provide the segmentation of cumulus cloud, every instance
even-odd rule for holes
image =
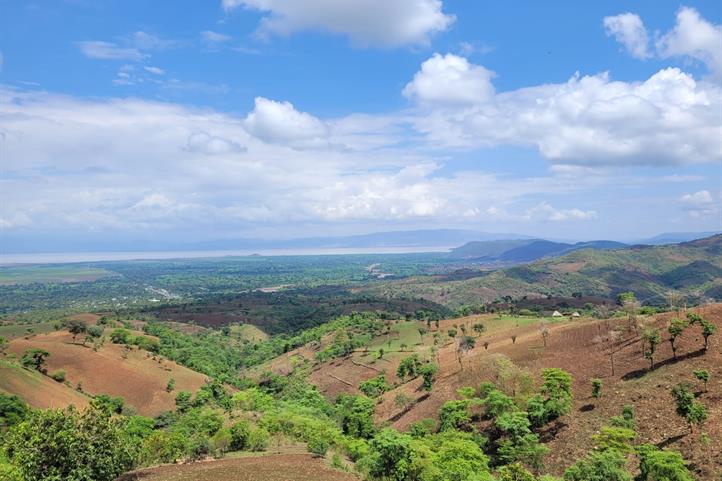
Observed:
[[[669,32],[659,38],[656,45],[659,55],[665,58],[675,56],[687,56],[705,63],[713,75],[717,78],[722,78],[722,25],[715,25],[702,18],[695,8],[683,7],[677,13],[675,27]]]
[[[394,148],[395,140],[374,132],[386,130],[396,119],[355,116],[325,122],[295,109],[290,103],[261,99],[247,118],[167,103],[135,99],[86,100],[53,94],[0,88],[0,119],[6,139],[5,175],[0,192],[0,216],[4,229],[29,229],[39,225],[46,229],[120,229],[155,232],[167,229],[236,229],[251,222],[285,226],[292,223],[369,221],[376,222],[444,222],[484,220],[483,210],[498,201],[508,205],[525,196],[556,192],[560,195],[579,189],[579,181],[504,179],[478,171],[444,172],[442,164],[424,155]],[[357,149],[337,148],[334,142],[320,141],[321,147],[309,147],[325,136],[355,141]],[[362,140],[365,131],[374,140]]]
[[[267,143],[283,145],[298,148],[305,148],[322,147],[326,145],[328,132],[324,123],[317,118],[307,113],[296,110],[292,104],[286,101],[280,102],[271,100],[258,96],[255,100],[255,107],[247,116],[244,122],[244,126],[248,132]]]
[[[81,51],[86,57],[94,59],[115,60],[123,60],[140,61],[148,57],[135,47],[121,47],[114,43],[103,41],[82,41],[77,43]]]
[[[430,58],[422,63],[420,71],[415,74],[414,79],[405,86],[402,92],[404,96],[418,101],[422,103],[449,104],[472,104],[479,103],[489,100],[494,94],[494,89],[491,80],[495,73],[481,66],[472,64],[465,58],[452,54],[441,55],[435,54]]]
[[[717,213],[719,209],[719,203],[715,201],[715,200],[710,192],[706,190],[702,190],[694,193],[683,195],[680,199],[683,208],[693,218],[705,217]]]
[[[492,95],[488,75],[461,76],[428,75],[428,61],[437,66],[444,64],[443,57],[435,56],[426,62],[403,92],[407,96],[413,93],[419,101],[434,98],[436,107],[431,112],[414,117],[411,122],[434,146],[468,148],[508,144],[536,147],[543,156],[554,163],[585,165],[674,164],[722,160],[722,90],[719,85],[708,82],[697,82],[689,75],[676,68],[663,69],[643,82],[612,81],[608,73],[587,76],[575,75],[566,83],[541,85]],[[478,100],[477,105],[464,105],[459,102],[465,93],[454,96],[459,78],[463,78],[466,93],[477,90],[488,95],[475,94],[468,98]],[[478,71],[476,66],[470,64],[462,70],[468,72]],[[422,97],[418,79],[426,79]]]
[[[638,15],[631,13],[624,13],[619,15],[604,17],[603,23],[608,36],[612,36],[625,47],[628,52],[635,58],[644,59],[649,57],[648,45],[649,41],[646,29],[641,19]]]
[[[543,201],[519,213],[510,213],[506,209],[495,206],[490,206],[484,211],[484,215],[494,220],[531,222],[529,221],[546,222],[588,221],[597,218],[597,212],[593,210],[583,210],[578,208],[564,209],[560,209],[553,207],[550,203]]]
[[[236,152],[242,152],[246,150],[238,144],[230,140],[223,138],[211,135],[205,132],[196,132],[189,136],[185,149],[189,152],[206,154],[211,155],[227,154]]]
[[[257,10],[265,13],[257,32],[262,36],[279,35],[289,35],[297,31],[310,30],[319,30],[348,36],[355,45],[393,47],[404,45],[412,45],[427,44],[431,35],[445,30],[455,21],[455,16],[443,13],[441,0],[396,0],[391,2],[384,0],[336,0],[330,2],[326,0],[221,0],[225,10],[229,11],[239,7]]]

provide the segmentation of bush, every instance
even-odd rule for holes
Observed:
[[[44,410],[32,411],[26,420],[12,428],[7,434],[5,440],[6,453],[9,461],[18,468],[25,480],[81,480],[110,481],[134,466],[138,457],[137,447],[123,431],[123,421],[113,417],[106,411],[92,407],[80,413],[72,407],[64,411],[58,410]]]
[[[64,382],[66,378],[66,371],[62,369],[59,369],[50,374],[50,377],[57,382]]]
[[[188,457],[190,461],[194,461],[201,460],[206,458],[212,454],[212,450],[210,442],[208,438],[204,436],[200,435],[194,435],[190,440],[188,446]]]
[[[264,451],[267,449],[270,442],[270,435],[268,431],[262,428],[259,428],[251,431],[248,437],[248,450],[256,452]]]
[[[230,446],[231,450],[238,451],[246,449],[249,442],[249,437],[251,430],[250,424],[247,421],[243,420],[233,424],[230,428],[231,442]]]
[[[626,460],[623,454],[615,450],[607,450],[599,452],[593,452],[586,457],[578,461],[566,470],[564,474],[564,481],[631,481],[632,477],[626,469]]]
[[[229,451],[232,443],[232,438],[231,434],[229,430],[225,428],[221,428],[216,432],[210,440],[212,451],[217,455],[222,455]]]
[[[359,389],[365,394],[370,397],[376,397],[390,390],[390,387],[386,380],[384,374],[380,374],[363,382],[359,385]]]
[[[314,435],[309,439],[307,443],[308,451],[318,457],[324,457],[330,446],[330,443],[328,439],[321,435]]]

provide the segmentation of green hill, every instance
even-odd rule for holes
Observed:
[[[692,300],[707,298],[720,299],[722,292],[722,234],[690,242],[661,246],[639,246],[610,250],[591,248],[580,249],[559,257],[542,259],[532,263],[498,270],[482,276],[461,280],[444,282],[432,277],[416,277],[398,281],[394,292],[405,295],[420,296],[451,307],[490,301],[504,296],[523,297],[586,295],[612,298],[620,292],[633,291],[645,304],[663,304],[668,293],[675,290]]]

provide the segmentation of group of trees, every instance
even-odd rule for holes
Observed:
[[[683,335],[686,329],[695,324],[699,323],[704,342],[703,349],[707,351],[709,343],[709,337],[713,335],[716,331],[716,327],[714,324],[695,313],[689,313],[686,320],[679,318],[673,318],[668,322],[667,331],[669,335],[668,339],[670,344],[674,359],[677,359],[677,351],[678,347],[677,342],[678,338]],[[650,369],[654,368],[654,358],[658,345],[662,342],[661,330],[652,326],[644,329],[641,336],[644,355],[650,362]]]

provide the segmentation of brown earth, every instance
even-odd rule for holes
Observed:
[[[168,360],[136,348],[127,349],[123,346],[112,344],[108,341],[96,352],[89,346],[82,346],[79,340],[74,344],[71,336],[66,330],[14,340],[9,343],[9,351],[20,358],[25,350],[37,348],[50,352],[46,365],[48,374],[60,369],[66,370],[66,380],[74,387],[81,383],[83,392],[93,395],[104,394],[123,397],[126,404],[135,408],[142,415],[153,416],[175,408],[175,396],[178,391],[197,391],[205,382],[205,376]],[[53,394],[48,391],[34,395],[31,388],[24,390],[19,388],[17,394],[22,395],[20,391],[25,391],[24,399],[33,406],[40,407],[45,403],[54,403],[60,406],[71,404],[59,400],[48,400],[44,397]],[[166,393],[166,386],[170,378],[175,379],[175,392]]]
[[[4,361],[0,361],[0,392],[18,395],[34,408],[54,409],[67,407],[72,404],[79,408],[84,408],[89,402],[90,398],[63,384],[57,382],[35,371],[31,371],[23,368],[17,364]]]
[[[546,460],[547,468],[557,475],[593,447],[591,437],[626,405],[634,405],[637,422],[637,443],[650,443],[680,451],[700,479],[712,479],[722,473],[722,303],[696,310],[718,326],[718,331],[710,340],[709,350],[704,351],[700,327],[696,325],[688,328],[678,340],[677,360],[673,358],[666,327],[672,313],[638,319],[639,329],[628,331],[616,345],[625,345],[614,355],[615,373],[611,374],[609,332],[629,323],[626,319],[600,321],[589,319],[567,320],[545,326],[549,329],[548,344],[544,346],[539,323],[520,327],[501,325],[496,329],[491,315],[441,321],[440,330],[443,334],[454,324],[468,324],[481,320],[491,327],[476,342],[476,347],[463,358],[463,370],[459,364],[454,343],[450,342],[439,349],[437,360],[440,370],[431,394],[420,389],[421,379],[403,383],[394,376],[399,360],[411,353],[388,353],[383,360],[376,360],[361,352],[316,366],[309,378],[330,399],[342,392],[357,392],[359,383],[384,371],[389,382],[399,384],[395,389],[381,396],[376,411],[376,421],[405,431],[411,423],[424,418],[437,418],[439,409],[448,400],[458,398],[457,389],[466,386],[478,387],[484,381],[498,382],[497,360],[506,358],[534,375],[538,383],[540,369],[557,366],[573,375],[574,406],[572,412],[540,435],[551,451]],[[685,421],[676,414],[670,388],[681,381],[695,384],[698,398],[709,410],[709,418],[701,430],[690,435]],[[662,339],[655,356],[655,367],[650,370],[650,362],[643,357],[639,333],[643,325],[661,328]],[[708,369],[711,377],[706,393],[691,373],[696,369]],[[591,378],[602,378],[604,385],[601,399],[591,398]],[[397,407],[395,400],[400,392],[415,400],[411,408]],[[417,352],[429,351],[429,346],[415,346]],[[489,343],[488,350],[484,350],[484,341]],[[516,335],[516,343],[512,342],[511,335]]]
[[[308,454],[287,454],[285,455],[269,455],[201,462],[185,465],[169,465],[146,469],[129,473],[122,476],[116,481],[255,481],[354,481],[358,479],[350,474],[335,470],[327,466],[323,461]]]

